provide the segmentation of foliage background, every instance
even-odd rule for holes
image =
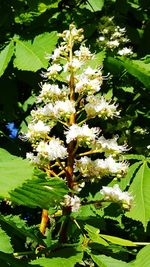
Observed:
[[[120,183],[122,189],[128,189],[128,185],[132,183],[129,189],[134,195],[136,204],[133,210],[120,218],[114,212],[114,208],[106,210],[105,221],[101,224],[103,233],[118,236],[138,242],[149,242],[150,234],[150,228],[148,223],[150,219],[150,213],[149,150],[146,146],[150,145],[149,138],[149,120],[150,114],[149,110],[150,80],[150,0],[98,0],[80,1],[66,0],[62,1],[42,0],[13,0],[9,1],[0,1],[0,88],[1,92],[0,103],[0,143],[1,147],[0,156],[1,160],[0,167],[0,193],[1,199],[5,199],[9,195],[15,199],[24,191],[14,191],[28,179],[31,179],[28,185],[31,189],[35,183],[31,178],[31,171],[26,162],[20,156],[24,158],[30,146],[20,138],[11,138],[10,130],[6,127],[7,123],[13,122],[19,133],[26,130],[27,124],[30,119],[30,110],[34,108],[35,96],[39,91],[39,85],[42,80],[40,74],[42,70],[48,66],[48,60],[45,56],[53,51],[57,42],[57,33],[66,29],[73,20],[78,28],[83,28],[86,39],[92,51],[101,52],[96,41],[98,37],[102,17],[114,17],[115,24],[126,28],[128,37],[131,41],[130,45],[133,49],[135,56],[131,59],[126,59],[104,49],[103,64],[103,74],[112,78],[105,81],[102,89],[108,98],[112,98],[118,102],[122,111],[119,120],[114,120],[112,125],[109,121],[103,123],[102,127],[106,135],[119,134],[121,143],[127,142],[130,148],[129,153],[126,157],[130,160],[131,166],[127,175]],[[21,206],[13,208],[4,201],[1,202],[1,235],[9,246],[1,250],[0,258],[4,266],[8,266],[9,263],[17,267],[20,261],[12,256],[13,249],[9,242],[10,235],[16,251],[24,251],[24,241],[26,237],[39,241],[40,236],[36,234],[37,229],[32,225],[40,223],[40,211],[38,207],[45,207],[46,203],[38,201],[38,197],[31,203],[24,199],[32,208]],[[118,258],[128,262],[134,258],[141,247],[127,250],[125,248],[119,249]],[[108,258],[94,255],[92,259],[99,266],[117,266],[118,262],[114,262],[109,265]],[[149,246],[147,246],[132,266],[140,266],[143,253],[148,253]],[[54,191],[66,187],[56,181]],[[28,226],[33,226],[29,229],[19,218],[19,213],[27,222]],[[81,221],[84,220],[84,213],[87,214],[87,210],[81,210]],[[72,255],[70,266],[74,266],[76,262]],[[23,168],[28,168],[28,172],[24,178]],[[92,218],[91,210],[89,210],[89,224]],[[41,259],[35,263],[45,266]],[[10,253],[6,263],[5,253]],[[10,174],[8,170],[13,168],[14,172]],[[17,233],[11,236],[12,229]],[[53,266],[58,266],[56,257],[56,263],[53,262]],[[28,259],[23,261],[26,267]],[[119,248],[112,248],[113,253]],[[81,254],[76,252],[78,256],[80,261]],[[98,227],[96,220],[93,226]],[[41,183],[39,175],[37,183]],[[17,217],[9,217],[11,213]],[[105,255],[111,255],[110,250]],[[24,233],[20,236],[20,229]],[[31,195],[35,193],[30,190]],[[12,180],[12,175],[16,178]],[[49,200],[53,196],[49,195]]]

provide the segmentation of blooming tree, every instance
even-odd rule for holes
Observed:
[[[130,210],[133,200],[132,196],[127,192],[122,192],[117,183],[118,180],[126,174],[128,166],[127,162],[119,160],[119,155],[128,149],[125,144],[121,145],[117,143],[117,135],[111,139],[105,138],[100,127],[91,127],[90,125],[94,118],[100,118],[105,120],[109,118],[119,117],[119,112],[117,104],[107,100],[101,93],[101,86],[103,82],[102,67],[92,68],[89,63],[94,59],[95,55],[90,52],[89,48],[85,45],[83,33],[83,29],[76,29],[75,25],[71,24],[69,29],[58,35],[63,39],[50,57],[50,65],[46,71],[42,73],[44,81],[40,86],[41,90],[37,98],[37,104],[35,109],[31,111],[32,120],[28,126],[28,131],[26,136],[31,143],[33,148],[33,152],[27,153],[27,158],[38,168],[47,173],[48,178],[56,177],[65,180],[69,190],[60,204],[59,209],[62,210],[62,214],[68,214],[79,211],[80,207],[87,204],[86,200],[82,199],[80,194],[87,184],[100,183],[98,182],[108,176],[112,180],[116,181],[116,183],[113,187],[103,186],[99,193],[99,203],[106,202],[116,202],[123,208]],[[41,227],[40,227],[42,234],[45,234],[48,217],[48,210],[43,210],[42,216]],[[125,31],[118,30],[121,35]]]

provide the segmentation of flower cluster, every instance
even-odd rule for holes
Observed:
[[[87,104],[85,106],[85,110],[87,114],[87,116],[91,118],[96,117],[96,116],[101,117],[105,119],[105,118],[107,119],[108,117],[113,118],[114,116],[118,117],[120,112],[117,110],[117,106],[119,106],[114,104],[116,103],[112,103],[111,105],[111,101],[107,101],[105,98],[100,96],[101,95],[98,95],[94,96],[89,96],[86,98]]]
[[[89,48],[82,44],[83,36],[83,29],[77,30],[75,26],[71,24],[69,29],[58,35],[63,39],[50,57],[50,65],[46,71],[41,74],[47,81],[40,85],[40,92],[37,98],[37,104],[35,109],[31,111],[31,119],[26,136],[31,143],[33,148],[33,152],[27,153],[27,157],[34,165],[50,174],[50,176],[56,175],[65,180],[71,190],[70,194],[64,196],[63,206],[73,211],[77,211],[80,207],[80,198],[75,194],[79,194],[82,188],[86,186],[86,182],[97,182],[106,176],[111,178],[122,177],[126,172],[128,167],[128,163],[120,161],[118,155],[127,150],[126,145],[119,145],[117,142],[118,136],[111,139],[106,139],[101,133],[102,130],[98,127],[90,127],[88,122],[96,117],[103,119],[118,117],[120,112],[117,104],[107,100],[100,92],[103,81],[102,68],[98,66],[93,68],[90,64],[94,58],[96,56],[90,52]],[[121,36],[124,31],[119,29],[115,33],[116,38],[118,38],[117,33],[120,32]],[[119,202],[124,200],[118,198]]]
[[[85,156],[80,159],[81,160],[76,160],[75,165],[75,170],[81,172],[83,177],[86,177],[93,180],[99,179],[105,176],[107,176],[114,175],[118,177],[122,177],[126,172],[128,167],[128,164],[125,162],[117,162],[110,156],[105,159],[101,159],[91,160],[92,159],[86,156]]]
[[[125,209],[129,210],[131,207],[133,203],[133,197],[129,194],[131,193],[126,192],[122,192],[121,189],[120,189],[118,184],[115,184],[113,187],[103,186],[101,190],[100,189],[100,193],[104,196],[105,200],[109,201],[114,202],[120,203]]]
[[[101,47],[104,47],[112,51],[117,51],[117,54],[123,56],[129,56],[133,54],[132,49],[129,47],[124,46],[127,45],[130,41],[126,36],[126,29],[119,26],[116,26],[113,21],[113,17],[103,17],[101,23],[99,30],[100,34],[100,37],[98,38],[98,42]]]

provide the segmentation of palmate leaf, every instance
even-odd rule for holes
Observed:
[[[14,43],[12,40],[0,53],[0,76],[2,76],[10,61],[12,57],[14,50]]]
[[[13,253],[13,249],[12,246],[10,242],[10,238],[2,228],[0,228],[0,251],[6,253]]]
[[[52,258],[40,258],[32,261],[31,263],[33,266],[37,266],[38,264],[42,267],[51,267],[49,266],[56,267],[74,267],[76,263],[80,263],[83,257],[83,252],[77,249],[72,248],[68,247],[60,250],[56,253],[53,253]]]
[[[129,263],[127,263],[123,261],[115,259],[114,258],[103,255],[97,255],[91,254],[91,256],[93,260],[97,265],[97,266],[102,267],[131,267],[133,266]]]
[[[48,209],[57,205],[62,201],[64,195],[67,194],[68,190],[65,182],[60,178],[54,177],[56,178],[50,178],[49,180],[45,178],[39,179],[41,178],[35,178],[26,182],[22,186],[17,188],[13,191],[10,192],[10,199],[14,202],[20,205],[23,205],[31,207],[39,207],[43,208]]]
[[[38,70],[42,68],[47,68],[49,59],[46,56],[51,53],[54,49],[58,39],[57,34],[56,32],[47,33],[47,32],[42,34],[35,37],[32,44],[31,40],[27,41],[23,41],[18,38],[15,37],[14,40],[16,43],[14,66],[18,68],[19,69],[23,70],[36,72]]]
[[[9,193],[13,190],[19,186],[20,186],[27,180],[31,179],[32,177],[33,172],[33,168],[29,162],[28,160],[12,155],[7,151],[6,150],[1,148],[0,151],[0,198],[8,198],[10,197]]]
[[[142,222],[143,225],[146,230],[146,228],[147,224],[150,219],[150,184],[149,180],[150,176],[150,169],[147,164],[146,160],[145,160],[137,172],[129,189],[129,193],[130,191],[134,198],[134,204],[130,211],[126,213],[126,216],[138,221]]]
[[[135,77],[145,85],[145,87],[149,88],[150,86],[150,63],[147,64],[145,63],[141,60],[135,60],[126,59],[122,60],[123,65],[129,73]]]

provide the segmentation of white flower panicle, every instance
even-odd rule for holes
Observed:
[[[98,39],[98,41],[99,45],[104,47],[112,51],[116,51],[119,55],[129,56],[133,54],[132,50],[130,48],[126,47],[124,47],[125,43],[127,45],[130,41],[126,36],[126,29],[115,25],[112,18],[106,18],[105,16],[105,23],[103,20],[103,24],[101,21],[100,30],[100,36]],[[105,24],[106,26],[108,28],[105,28]]]
[[[105,119],[110,117],[111,118],[120,116],[119,115],[120,111],[117,110],[118,105],[114,103],[111,104],[111,101],[107,101],[103,96],[97,95],[95,96],[88,96],[86,99],[87,103],[88,102],[85,106],[85,110],[87,114],[87,116],[92,118],[97,116]]]
[[[66,142],[69,143],[74,140],[78,140],[79,144],[81,143],[84,144],[84,143],[87,144],[91,141],[94,140],[96,140],[97,137],[100,132],[100,129],[95,127],[91,128],[87,127],[89,126],[85,124],[83,126],[79,126],[76,124],[72,124],[68,130],[69,131],[65,131],[66,138]]]
[[[93,60],[95,55],[91,53],[88,47],[81,43],[83,39],[83,29],[77,29],[72,23],[69,29],[58,35],[64,39],[49,57],[50,61],[50,65],[43,75],[45,82],[41,85],[41,89],[37,99],[37,105],[35,109],[31,111],[31,122],[28,126],[28,131],[26,136],[31,143],[33,148],[33,153],[27,153],[26,157],[29,159],[32,164],[47,172],[48,174],[58,176],[66,181],[72,193],[64,197],[63,207],[71,211],[78,211],[81,205],[80,198],[75,195],[75,192],[80,192],[85,185],[87,181],[96,182],[100,179],[106,176],[121,178],[126,172],[129,165],[125,162],[121,162],[114,159],[117,155],[127,150],[126,145],[118,145],[117,141],[118,137],[107,139],[103,136],[99,136],[101,130],[97,127],[89,127],[87,121],[98,116],[103,119],[111,118],[119,116],[118,105],[110,100],[106,100],[105,97],[99,94],[103,82],[102,67],[97,68],[87,67],[87,63]],[[107,43],[111,50],[115,47],[120,48],[120,44],[119,37],[123,39],[125,30],[118,27],[108,41],[107,35],[109,35],[106,28],[101,37],[101,41]],[[128,207],[130,204],[131,196],[127,198],[127,194],[123,193],[119,195],[119,190],[116,186],[113,191],[118,190],[115,197],[115,193],[108,196],[104,187],[101,192],[106,200],[110,200],[121,203]],[[118,54],[123,55],[130,53],[128,47],[118,51]],[[55,131],[58,127],[61,132],[63,141],[55,136]],[[96,159],[91,158],[86,156],[94,154]],[[79,43],[79,46],[74,49],[74,43]],[[96,155],[100,154],[100,158]],[[64,126],[59,127],[60,124]]]
[[[122,192],[121,189],[120,189],[118,184],[115,184],[113,187],[103,186],[101,190],[100,189],[100,193],[104,196],[104,199],[108,201],[115,202],[122,204],[123,208],[128,210],[131,209],[131,208],[133,204],[133,198],[130,193],[126,192]]]
[[[64,197],[64,201],[63,205],[67,207],[70,207],[72,212],[77,212],[79,209],[81,204],[80,202],[80,198],[75,195],[73,196],[65,195]]]

